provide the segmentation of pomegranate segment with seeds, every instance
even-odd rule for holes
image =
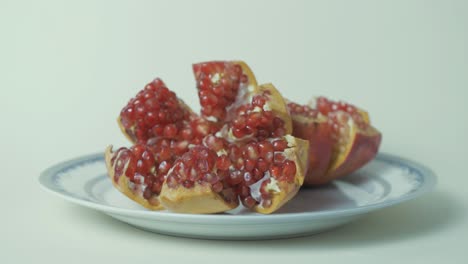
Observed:
[[[109,177],[116,188],[128,197],[145,207],[152,210],[159,210],[163,208],[159,201],[158,196],[161,190],[164,179],[164,174],[159,172],[159,167],[154,161],[154,156],[146,146],[138,144],[129,148],[120,148],[113,153],[111,145],[105,150],[105,159]]]
[[[248,65],[241,61],[211,61],[193,64],[193,70],[201,106],[201,115],[211,121],[219,122],[226,119],[227,113],[236,100],[242,99],[257,88],[257,83],[254,75]]]
[[[288,135],[277,138],[271,138],[260,141],[250,142],[242,146],[231,145],[230,148],[235,150],[231,151],[230,160],[232,165],[227,181],[227,185],[234,188],[242,203],[246,207],[261,213],[270,213],[278,209],[288,201],[296,194],[303,182],[305,172],[307,168],[308,142]]]
[[[233,141],[243,141],[255,139],[262,140],[272,137],[280,137],[292,133],[292,123],[284,99],[275,87],[271,84],[266,84],[258,87],[257,91],[252,93],[243,101],[240,100],[236,101],[236,105],[241,105],[231,110],[233,118],[227,122],[224,132],[228,130],[228,135],[223,135]]]
[[[238,200],[232,188],[226,187],[222,175],[218,173],[217,164],[217,154],[212,149],[199,145],[192,148],[178,159],[170,170],[164,183],[161,195],[161,203],[168,209],[175,212],[192,213],[215,213],[222,212],[236,208],[238,205]]]
[[[291,102],[288,103],[288,108],[292,116],[295,136],[309,140],[310,145],[309,154],[309,168],[304,185],[312,185],[323,184],[337,178],[345,176],[362,167],[376,156],[381,140],[381,133],[371,126],[367,112],[353,105],[342,102],[336,102],[323,97],[319,97],[307,105],[301,105]]]
[[[182,100],[177,97],[175,93],[169,90],[161,79],[157,78],[152,82],[148,84],[133,98],[129,102],[121,111],[118,121],[122,131],[132,143],[144,143],[149,139],[155,137],[161,137],[173,139],[200,139],[210,132],[208,121],[199,119]]]
[[[258,142],[254,141],[241,145],[229,143],[224,139],[210,135],[203,141],[204,146],[195,146],[178,159],[168,174],[160,197],[161,203],[168,209],[175,212],[196,213],[216,213],[236,208],[240,202],[246,207],[261,213],[271,213],[280,207],[295,195],[302,184],[307,164],[307,141],[288,136],[266,140]]]

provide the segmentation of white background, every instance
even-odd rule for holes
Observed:
[[[98,263],[158,263],[169,261],[242,262],[247,261],[337,263],[392,263],[396,261],[418,263],[460,263],[466,258],[468,193],[467,157],[468,115],[468,1],[153,1],[67,1],[0,1],[0,112],[1,130],[0,257],[2,263]],[[439,182],[436,191],[413,201],[374,213],[361,220],[330,232],[298,239],[257,242],[219,242],[168,237],[138,230],[102,214],[70,204],[41,190],[37,182],[38,173],[50,165],[74,157],[103,150],[108,144],[121,145],[128,144],[117,128],[115,118],[129,98],[157,75],[195,109],[199,110],[190,63],[215,59],[243,59],[253,68],[260,82],[272,82],[290,99],[305,102],[313,95],[325,95],[350,101],[368,110],[375,125],[384,135],[381,151],[413,159],[429,166],[438,174]]]

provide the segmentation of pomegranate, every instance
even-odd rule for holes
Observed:
[[[135,145],[129,148],[120,148],[114,153],[110,147],[106,151],[106,161],[110,177],[117,188],[129,197],[147,208],[156,210],[164,208],[177,212],[190,213],[213,213],[222,212],[235,208],[241,203],[246,207],[261,213],[271,213],[278,209],[296,194],[303,182],[308,162],[308,141],[291,136],[292,130],[292,121],[283,98],[273,85],[269,84],[258,86],[252,71],[244,62],[237,61],[227,62],[218,61],[193,64],[201,106],[201,116],[194,114],[159,78],[149,84],[132,99],[122,111],[118,120],[123,132]]]
[[[378,130],[371,126],[368,114],[364,110],[360,109],[353,105],[343,102],[336,102],[323,97],[319,97],[307,105],[300,105],[292,102],[288,102],[288,108],[291,114],[293,122],[293,135],[305,139],[309,140],[310,145],[309,152],[309,169],[306,176],[304,185],[306,186],[326,183],[334,179],[345,176],[362,167],[376,156],[381,140],[381,134]]]

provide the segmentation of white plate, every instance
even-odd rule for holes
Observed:
[[[127,223],[146,230],[169,235],[199,238],[240,240],[280,238],[309,235],[333,228],[356,219],[369,212],[409,200],[433,189],[437,179],[431,171],[423,166],[411,161],[387,154],[379,154],[375,160],[355,173],[328,185],[317,188],[302,189],[297,196],[275,213],[270,215],[262,215],[250,212],[240,208],[223,214],[201,215],[181,214],[164,211],[150,211],[133,202],[115,189],[107,177],[103,154],[95,154],[78,158],[58,164],[45,170],[39,177],[40,184],[47,190],[67,200],[83,206],[98,210]]]

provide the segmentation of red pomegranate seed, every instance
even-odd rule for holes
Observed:
[[[235,118],[232,122],[234,127],[239,128],[245,127],[246,123],[246,118],[243,116],[239,116]]]
[[[282,173],[282,168],[279,166],[275,165],[271,167],[270,170],[271,175],[276,178],[280,177]]]
[[[253,208],[257,203],[257,201],[250,196],[245,197],[242,201],[242,203],[245,207],[249,208]]]
[[[146,150],[145,150],[141,156],[142,159],[145,165],[145,167],[150,168],[154,165],[155,165],[155,160],[153,155],[150,151]]]
[[[144,177],[144,181],[143,181],[146,185],[151,187],[153,183],[154,181],[155,183],[155,177],[152,175],[146,175],[148,176]]]
[[[163,131],[163,135],[168,138],[175,138],[177,135],[177,128],[175,124],[169,124],[165,126]]]
[[[285,135],[286,133],[285,129],[282,127],[278,127],[280,128],[275,129],[273,133],[272,132],[272,136],[277,137],[281,137]]]
[[[193,138],[193,134],[191,129],[189,128],[185,128],[181,130],[181,137],[186,140],[191,140]]]
[[[274,155],[273,159],[274,163],[278,165],[278,164],[282,164],[285,160],[286,158],[282,152],[275,152]]]
[[[213,173],[207,173],[203,176],[202,180],[205,182],[212,184],[214,184],[219,181],[219,180],[218,176]]]
[[[252,172],[254,180],[257,181],[261,179],[262,177],[263,179],[264,173],[265,172],[261,172],[258,168],[254,168]]]
[[[271,183],[271,179],[266,179],[268,180],[263,181],[260,188],[260,192],[262,199],[266,199],[270,198],[271,194],[270,193],[267,189],[267,185]]]
[[[223,185],[222,183],[218,181],[217,183],[216,181],[216,183],[211,186],[213,187],[211,187],[214,192],[218,193],[222,191],[223,189]]]
[[[273,126],[276,128],[283,128],[285,123],[284,122],[283,120],[278,117],[274,117],[273,120]]]
[[[130,148],[131,152],[132,150],[133,155],[137,157],[141,157],[142,154],[145,150],[145,146],[140,144],[138,144]]]
[[[252,159],[246,159],[244,163],[245,169],[247,171],[252,172],[255,167],[256,163],[256,160]]]
[[[143,197],[146,199],[150,199],[153,194],[151,190],[151,188],[146,188],[143,193]]]
[[[141,174],[145,174],[147,173],[147,169],[144,164],[142,160],[138,160],[136,164],[136,173]]]
[[[253,106],[257,106],[261,108],[263,107],[266,102],[266,98],[262,95],[257,95],[255,96],[254,96],[252,100],[252,104]]]
[[[262,114],[259,112],[252,112],[254,113],[250,113],[248,117],[247,116],[246,124],[251,127],[256,127],[259,123],[262,117]]]
[[[245,136],[247,134],[242,130],[244,129],[237,128],[233,128],[232,130],[232,134],[237,138],[241,138]]]
[[[217,152],[224,148],[224,144],[223,139],[217,137],[213,135],[207,135],[203,140],[204,144],[209,148]]]
[[[242,182],[243,178],[242,172],[237,170],[230,172],[229,176],[227,180],[230,186],[231,185],[236,185]]]
[[[177,188],[178,184],[178,182],[176,176],[172,174],[168,175],[166,182],[168,187],[171,188]]]
[[[316,101],[317,107],[318,110],[324,115],[328,115],[329,112],[331,112],[331,107],[328,100],[324,97],[318,97]]]
[[[264,160],[263,158],[259,158],[257,161],[257,168],[261,171],[259,172],[264,172],[268,170],[269,167],[269,163]]]
[[[129,160],[127,168],[125,172],[125,174],[129,179],[133,181],[134,176],[136,172],[136,166],[137,160],[136,160],[133,158]]]
[[[171,150],[169,147],[162,146],[160,150],[157,155],[158,157],[158,161],[162,162],[163,161],[171,159],[172,155]]]
[[[211,166],[210,165],[208,160],[204,159],[199,159],[197,165],[198,172],[203,173],[208,172]]]
[[[154,193],[158,194],[160,193],[162,188],[162,184],[158,181],[155,182],[154,181],[151,187],[151,191]]]
[[[273,162],[274,153],[272,152],[270,152],[265,155],[264,160],[269,163]]]
[[[251,143],[246,145],[243,151],[243,154],[244,158],[247,158],[255,160],[258,158],[258,151],[257,146],[255,143]]]
[[[231,161],[229,159],[226,155],[222,155],[217,158],[217,160],[216,165],[219,170],[228,170],[231,165]]]
[[[293,180],[296,173],[296,166],[295,162],[291,161],[292,160],[288,160],[284,162],[282,171],[283,177],[285,177],[286,180],[289,181]]]
[[[273,141],[273,147],[275,151],[284,151],[287,147],[288,143],[284,140],[282,139],[277,140]]]
[[[269,153],[273,152],[274,148],[272,144],[270,142],[266,141],[261,141],[263,142],[258,143],[258,148],[260,156],[264,158]]]

